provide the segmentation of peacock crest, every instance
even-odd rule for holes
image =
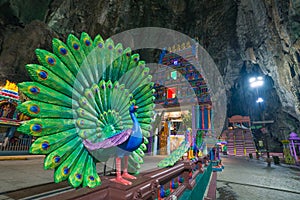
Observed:
[[[35,51],[40,64],[27,64],[26,68],[32,80],[31,82],[25,82],[18,84],[19,89],[30,99],[18,106],[18,110],[30,116],[31,120],[24,122],[17,130],[34,136],[38,139],[31,145],[30,152],[34,154],[45,154],[44,169],[55,169],[54,176],[55,183],[66,180],[74,187],[96,187],[102,183],[96,171],[96,163],[102,160],[97,156],[105,153],[103,148],[98,149],[96,154],[87,149],[83,141],[87,141],[91,143],[99,143],[109,141],[130,129],[134,123],[128,111],[131,105],[139,106],[134,114],[142,134],[143,141],[136,150],[129,152],[128,167],[133,171],[137,171],[143,161],[144,152],[150,132],[154,106],[153,87],[152,78],[144,61],[141,61],[138,54],[133,54],[130,48],[123,48],[122,44],[115,45],[111,38],[104,41],[99,34],[93,39],[86,33],[82,33],[79,39],[70,33],[65,44],[58,39],[53,39],[53,53],[39,48]]]

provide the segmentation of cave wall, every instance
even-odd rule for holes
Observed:
[[[267,80],[271,78],[260,91],[266,97],[265,106],[265,118],[275,120],[275,124],[270,126],[271,132],[278,134],[282,128],[299,132],[300,107],[299,100],[300,77],[298,53],[299,55],[299,16],[300,12],[299,7],[299,1],[288,1],[272,0],[268,1],[253,0],[249,1],[240,1],[237,20],[237,29],[241,56],[243,59],[246,70],[250,74],[256,71],[258,66],[259,74],[264,75]]]
[[[255,93],[249,88],[247,80],[253,74],[265,75],[265,87],[260,92],[265,95],[264,115],[266,119],[276,120],[274,124],[269,125],[269,130],[275,134],[283,127],[287,128],[286,134],[290,131],[300,132],[299,122],[300,118],[300,74],[299,70],[300,56],[300,42],[299,38],[300,30],[300,4],[298,0],[195,0],[141,1],[131,0],[127,1],[111,0],[87,1],[73,0],[44,0],[40,1],[32,0],[1,0],[0,5],[0,81],[3,82],[7,79],[18,82],[29,79],[24,67],[26,63],[36,62],[34,49],[41,48],[51,50],[51,38],[56,37],[65,40],[68,34],[72,33],[78,36],[83,31],[87,32],[93,37],[99,33],[105,38],[115,34],[129,29],[148,26],[169,28],[181,32],[199,40],[200,44],[208,51],[217,65],[223,78],[228,97],[228,115],[241,114],[256,118],[259,114],[255,105]]]

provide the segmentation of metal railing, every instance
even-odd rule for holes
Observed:
[[[10,139],[7,137],[4,137],[0,138],[0,152],[12,152],[10,151],[19,152],[28,152],[30,147],[32,143],[32,139],[30,138],[14,138]]]

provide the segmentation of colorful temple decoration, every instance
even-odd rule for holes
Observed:
[[[16,108],[20,102],[18,92],[18,88],[15,83],[13,83],[7,80],[5,85],[0,89],[0,125],[3,126],[18,126],[19,124],[18,117],[18,112],[16,112]]]
[[[6,84],[4,86],[0,87],[0,129],[3,133],[0,136],[1,137],[0,142],[0,151],[12,150],[17,150],[16,148],[9,144],[11,139],[15,136],[16,128],[20,125],[20,121],[23,114],[19,113],[16,108],[20,103],[21,102],[18,94],[18,88],[16,84],[6,80]]]
[[[217,141],[213,126],[213,119],[212,121],[213,113],[212,106],[209,104],[199,104],[201,105],[197,105],[193,106],[192,111],[192,123],[193,137],[196,138],[200,135],[202,136],[202,142],[201,146],[199,146],[199,141],[196,147],[200,149],[199,153],[203,155],[205,155],[209,154],[211,150],[215,147]]]
[[[157,68],[152,69],[153,71],[153,76],[155,83],[155,90],[156,104],[159,104],[165,107],[179,106],[181,104],[201,104],[205,103],[207,104],[211,104],[211,100],[209,90],[207,86],[206,82],[204,78],[200,73],[191,63],[198,63],[195,48],[188,43],[180,45],[175,45],[171,48],[168,48],[168,51],[164,50],[163,51],[160,56],[160,61],[159,61],[161,65]]]
[[[212,130],[212,119],[211,121],[212,113],[211,105],[205,105],[205,104],[203,105],[196,106],[194,107],[195,113],[195,127],[196,129],[205,130]]]
[[[163,50],[159,58],[159,64],[157,68],[151,68],[155,84],[154,87],[155,91],[155,103],[165,108],[171,108],[174,110],[183,110],[179,107],[184,107],[191,111],[192,111],[192,127],[185,127],[187,128],[191,128],[191,136],[188,141],[189,149],[187,153],[190,160],[193,160],[199,156],[207,155],[212,148],[216,143],[216,139],[213,124],[213,112],[210,91],[205,79],[199,70],[201,67],[198,61],[197,47],[188,42],[180,45],[173,45],[173,46]],[[164,131],[160,137],[160,145],[165,145],[166,132]],[[176,135],[169,138],[175,137],[178,138],[180,135]],[[160,150],[165,153],[164,148]],[[202,139],[198,139],[200,135]]]
[[[19,99],[18,90],[18,88],[16,84],[12,82],[11,82],[8,80],[6,80],[6,82],[5,86],[2,87],[0,91],[0,95],[3,96],[9,97],[13,99]]]

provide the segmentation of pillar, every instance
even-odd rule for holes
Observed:
[[[204,106],[202,106],[201,109],[201,117],[202,115],[201,119],[202,117],[201,122],[201,128],[204,129],[205,129],[204,120],[205,120],[204,115]]]
[[[171,152],[170,147],[170,142],[171,128],[171,121],[169,121],[168,124],[168,128],[167,143],[167,155],[170,155]]]
[[[291,139],[293,151],[293,153],[296,163],[298,160],[298,158],[296,153],[294,141],[292,140]]]
[[[211,112],[210,114],[211,110],[211,107],[209,106],[207,107],[208,113],[208,129],[211,129]]]
[[[157,137],[158,133],[158,128],[156,128],[154,133],[154,137],[153,150],[153,155],[157,155],[157,151],[158,139],[158,135]]]

